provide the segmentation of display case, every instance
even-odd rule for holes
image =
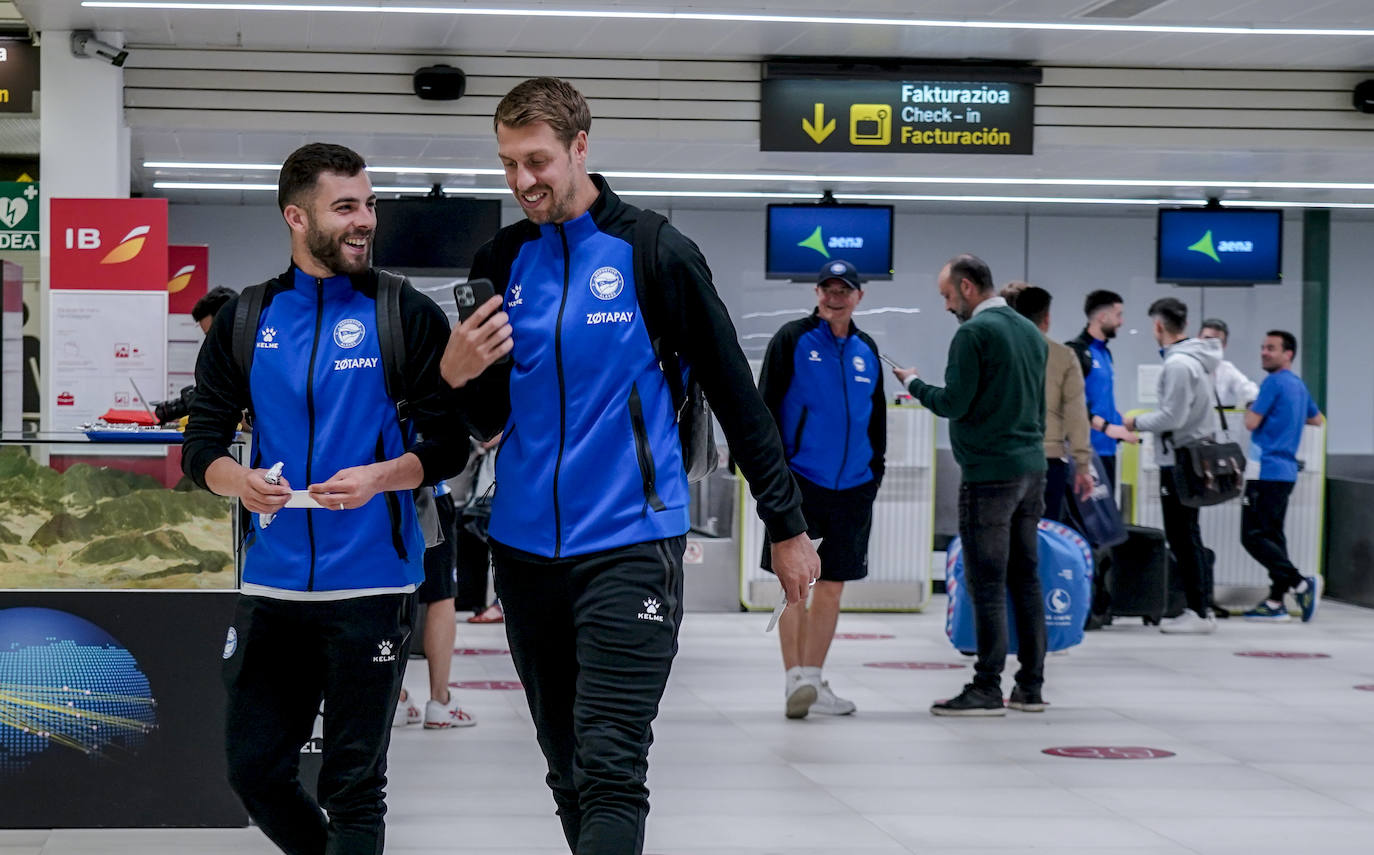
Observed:
[[[91,589],[235,590],[238,570],[236,502],[201,490],[180,473],[180,444],[141,444],[136,448],[93,442],[78,434],[0,435],[0,589]]]
[[[0,435],[0,798],[6,807],[0,824],[12,828],[244,826],[248,816],[228,786],[223,746],[224,689],[220,672],[238,596],[237,503],[196,488],[181,476],[179,443],[96,444],[82,434]]]

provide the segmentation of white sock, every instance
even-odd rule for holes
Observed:
[[[786,684],[789,690],[793,684],[799,681],[803,678],[803,669],[799,665],[786,670]]]
[[[1278,609],[1282,607],[1282,603],[1271,599],[1266,600],[1266,605],[1274,609]]]
[[[1309,586],[1308,581],[1304,578],[1302,582],[1293,589],[1295,593],[1304,593],[1308,590]]]
[[[822,668],[813,666],[801,666],[800,668],[803,678],[816,683],[820,683]]]

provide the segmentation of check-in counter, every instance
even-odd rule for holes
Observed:
[[[887,410],[888,439],[885,476],[875,503],[869,550],[869,574],[866,579],[845,585],[841,603],[842,609],[857,611],[920,611],[931,598],[931,560],[934,523],[935,418],[930,411],[916,404],[890,405]],[[739,510],[739,602],[749,609],[768,610],[776,606],[780,589],[774,576],[759,567],[764,541],[764,528],[757,515],[755,503],[741,477]]]
[[[1325,570],[1327,596],[1374,608],[1374,455],[1333,455],[1328,459]]]

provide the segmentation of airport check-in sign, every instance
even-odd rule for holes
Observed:
[[[819,151],[987,154],[1032,154],[1034,120],[1034,86],[1028,83],[774,78],[761,81],[761,151]]]

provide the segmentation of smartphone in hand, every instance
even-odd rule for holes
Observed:
[[[494,284],[487,278],[478,278],[454,286],[454,296],[460,323],[465,322],[474,313],[477,308],[489,300],[494,294]]]
[[[483,305],[494,296],[494,286],[490,279],[484,278],[477,278],[455,285],[453,292],[460,323],[467,321],[479,307]],[[507,354],[496,360],[496,364],[501,364],[510,360],[511,355]]]

